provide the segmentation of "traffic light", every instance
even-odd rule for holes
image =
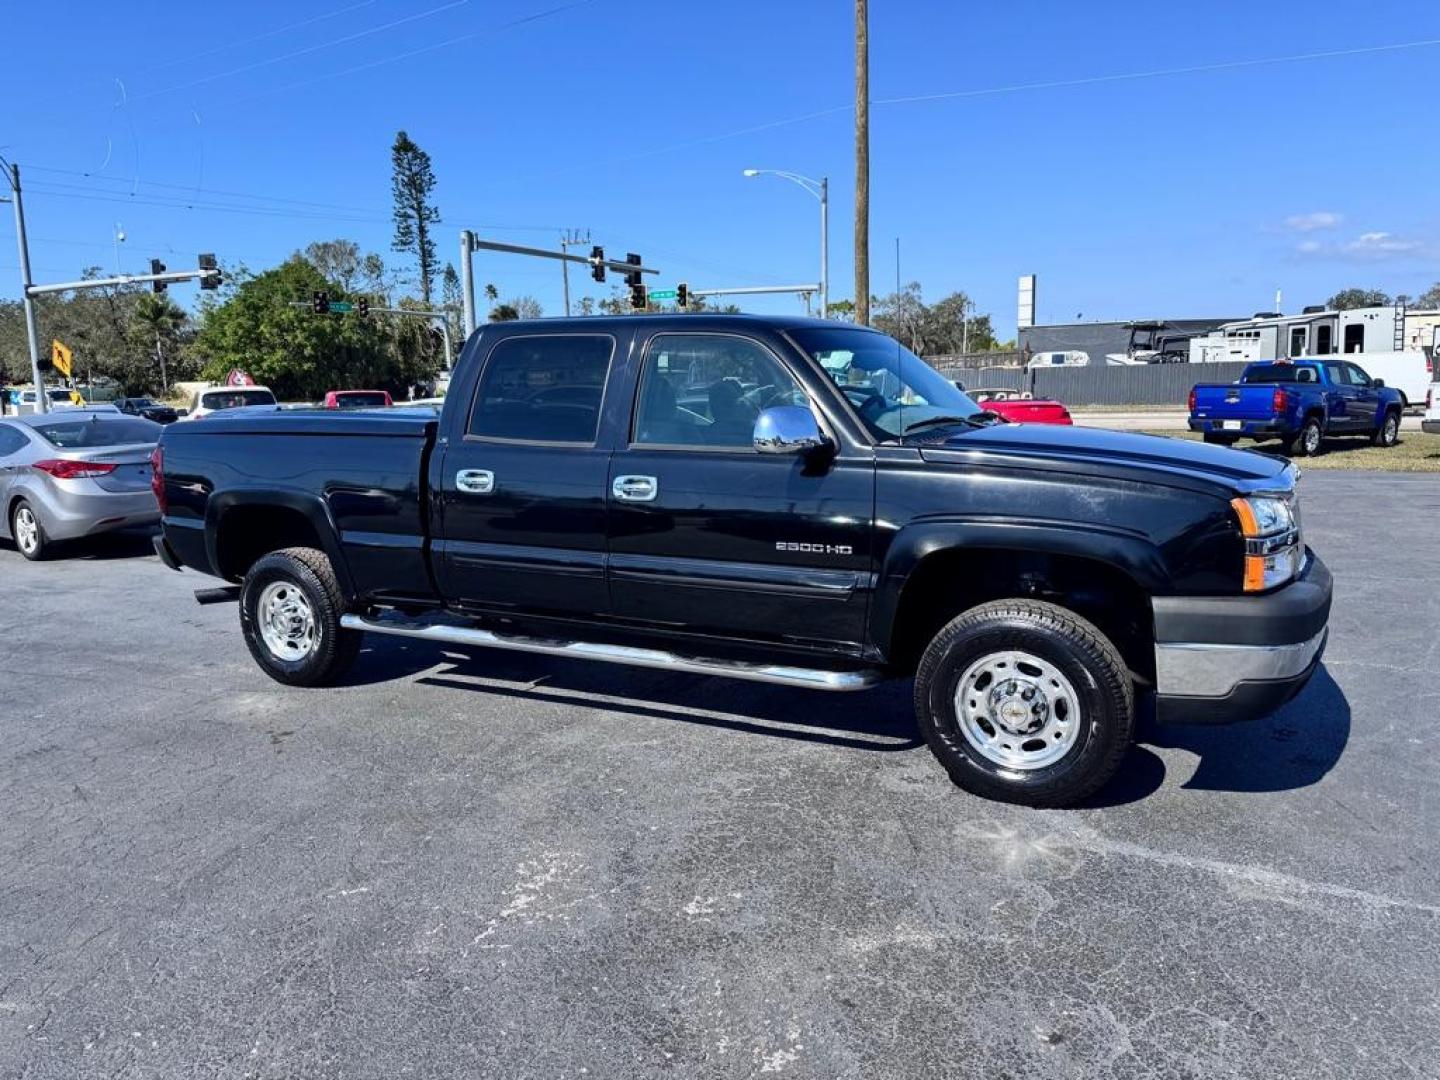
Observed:
[[[363,318],[368,316],[369,312],[369,298],[362,296],[357,300],[357,311],[359,316]]]
[[[330,310],[330,299],[327,291],[322,290],[318,290],[313,293],[312,309],[315,314],[328,314]]]
[[[688,284],[683,282],[679,282],[676,288],[676,298],[677,306],[682,310],[688,308],[689,293]]]
[[[604,282],[606,278],[605,257],[603,246],[592,246],[590,258],[593,279],[598,282]]]
[[[645,310],[648,306],[647,288],[643,283],[637,282],[630,285],[631,303],[632,310]]]
[[[205,272],[200,279],[200,289],[205,290],[214,290],[218,288],[222,280],[215,255],[211,253],[201,253],[197,259],[197,267]]]
[[[629,265],[638,269],[627,270],[625,274],[625,284],[633,289],[637,285],[641,283],[643,278],[639,268],[643,263],[641,256],[634,253],[627,253],[625,262]]]
[[[150,259],[150,271],[152,275],[158,275],[166,272],[166,266],[157,258]],[[152,288],[155,293],[161,293],[166,291],[167,287],[167,283],[162,281],[152,281]]]

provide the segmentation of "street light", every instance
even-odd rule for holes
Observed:
[[[815,180],[789,171],[747,168],[743,170],[743,175],[748,178],[770,175],[777,176],[796,184],[818,199],[820,206],[821,239],[820,244],[820,305],[822,318],[828,318],[828,177]]]

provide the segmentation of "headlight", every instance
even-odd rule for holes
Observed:
[[[1303,548],[1294,496],[1257,496],[1233,499],[1231,505],[1237,516],[1245,543],[1245,553],[1243,586],[1245,592],[1257,592],[1272,589],[1293,578],[1300,570],[1303,557]]]

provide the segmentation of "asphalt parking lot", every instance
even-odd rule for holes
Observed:
[[[1035,811],[982,802],[953,788],[914,732],[906,684],[848,697],[371,637],[351,686],[303,692],[269,682],[244,651],[233,605],[197,607],[191,593],[208,580],[167,571],[134,536],[85,546],[74,559],[32,565],[0,549],[6,677],[0,798],[0,1075],[32,1077],[751,1077],[1436,1077],[1440,1071],[1440,787],[1431,755],[1440,707],[1440,590],[1435,573],[1440,484],[1433,476],[1312,473],[1302,481],[1307,538],[1334,570],[1337,591],[1327,663],[1305,692],[1272,719],[1234,728],[1147,728],[1117,783],[1081,811]]]

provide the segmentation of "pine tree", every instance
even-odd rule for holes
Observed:
[[[436,268],[436,252],[431,227],[440,221],[439,211],[430,201],[435,182],[429,155],[420,149],[403,130],[398,132],[392,148],[392,184],[395,230],[392,246],[394,250],[413,254],[417,259],[422,300],[428,306],[431,300],[432,284]]]

